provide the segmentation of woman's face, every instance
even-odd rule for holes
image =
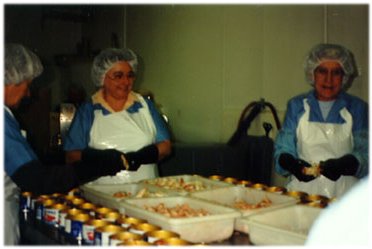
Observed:
[[[24,97],[28,97],[30,96],[30,92],[29,87],[32,81],[30,80],[25,80],[18,84],[13,84],[5,85],[4,97],[4,101],[6,105],[10,108],[17,108],[20,104],[22,100]]]
[[[133,83],[135,79],[135,74],[132,69],[128,62],[121,61],[114,64],[110,70],[106,73],[103,86],[105,93],[118,100],[126,100],[128,96],[132,89]]]
[[[338,95],[342,89],[342,83],[344,75],[344,72],[341,66],[338,62],[331,61],[327,61],[320,64],[314,71],[314,81],[315,81],[314,85],[316,93],[317,98],[322,101],[330,101],[336,99]]]

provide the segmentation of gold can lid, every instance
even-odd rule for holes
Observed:
[[[253,184],[249,187],[256,189],[265,190],[268,186],[262,183],[255,183]]]
[[[287,192],[287,189],[283,187],[275,186],[272,186],[268,187],[265,189],[267,192],[278,193],[283,193]]]
[[[222,180],[227,183],[236,184],[238,181],[238,179],[231,177],[227,177]]]
[[[308,194],[306,192],[298,191],[288,191],[283,194],[286,195],[299,199],[306,197]]]
[[[192,245],[192,243],[188,241],[178,238],[171,237],[173,238],[168,238],[157,240],[155,243],[155,245],[166,245],[177,246],[181,246]]]
[[[123,217],[123,216],[116,221],[119,223],[124,223],[133,225],[142,223],[146,223],[147,221],[143,219],[133,217],[129,216],[130,217]]]
[[[225,178],[223,176],[219,175],[212,175],[207,178],[210,178],[208,179],[221,181]]]
[[[161,228],[162,227],[153,224],[147,223],[141,223],[139,224],[134,224],[132,227],[132,228],[137,230],[146,232],[160,230]]]
[[[246,180],[239,180],[237,183],[237,185],[241,185],[247,187],[249,187],[253,185],[254,183],[252,181]]]
[[[175,237],[176,238],[180,238],[180,235],[178,233],[166,230],[157,230],[153,231],[150,231],[145,233],[146,236],[149,237],[159,238],[160,239],[171,238]]]
[[[122,243],[118,244],[118,246],[149,246],[153,245],[153,244],[143,240],[127,240]]]
[[[109,236],[110,239],[114,239],[123,241],[130,240],[143,240],[144,238],[144,236],[140,234],[134,233],[127,231],[121,231],[123,232],[116,233]]]

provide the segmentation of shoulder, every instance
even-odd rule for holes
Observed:
[[[365,101],[358,97],[344,92],[345,93],[340,94],[340,98],[344,101],[346,102],[346,106],[348,107],[355,108],[368,108],[368,104]]]

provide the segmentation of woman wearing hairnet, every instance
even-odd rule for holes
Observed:
[[[318,194],[330,197],[339,197],[345,192],[359,179],[368,174],[368,105],[360,99],[345,92],[345,87],[349,82],[356,72],[355,66],[351,52],[339,45],[329,44],[319,44],[312,49],[306,60],[305,71],[307,80],[315,88],[309,92],[295,97],[289,100],[283,127],[278,134],[275,143],[275,150],[274,154],[276,171],[283,176],[292,175],[288,184],[288,189],[306,192],[310,194]]]
[[[121,158],[122,152],[111,150],[113,157],[109,159],[101,156],[96,158],[101,164],[105,164],[105,167],[99,167],[92,169],[89,165],[82,161],[73,165],[52,165],[46,166],[41,164],[36,155],[21,132],[19,124],[12,113],[12,109],[16,109],[20,104],[22,99],[29,96],[29,87],[34,78],[40,75],[43,71],[43,67],[38,57],[30,50],[19,44],[6,44],[5,49],[4,102],[4,121],[5,135],[4,139],[5,159],[5,175],[4,179],[5,195],[4,211],[5,221],[5,230],[4,239],[6,245],[15,245],[19,243],[19,236],[18,217],[19,213],[18,199],[20,191],[30,191],[36,195],[41,194],[50,194],[58,192],[62,193],[67,192],[76,187],[98,177],[108,175],[114,175],[123,168]]]
[[[85,158],[91,161],[92,169],[97,164],[95,157],[103,153],[106,148],[113,148],[124,153],[123,162],[126,168],[113,177],[101,177],[95,183],[114,183],[133,182],[158,176],[156,163],[163,158],[170,154],[171,150],[170,136],[165,123],[152,102],[131,90],[136,77],[137,67],[137,56],[130,49],[107,48],[95,57],[91,72],[92,80],[99,89],[91,98],[91,100],[81,106],[78,110],[73,120],[68,133],[65,139],[64,148],[66,152],[66,162],[73,162]]]

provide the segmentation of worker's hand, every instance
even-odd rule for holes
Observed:
[[[316,178],[313,176],[303,174],[303,168],[306,167],[311,167],[311,165],[307,162],[303,160],[295,158],[291,154],[287,153],[284,153],[280,155],[279,159],[279,163],[283,169],[285,169],[294,175],[299,181],[308,182],[313,180]]]
[[[159,155],[158,149],[156,145],[155,144],[151,144],[135,152],[130,152],[125,154],[125,159],[127,163],[128,169],[126,170],[133,171],[137,171],[138,169],[142,164],[157,163]]]
[[[125,169],[122,159],[123,153],[114,149],[108,149],[102,150],[87,148],[82,151],[82,161],[83,163],[92,167],[96,167],[100,168],[100,176],[114,175],[120,171]]]
[[[320,162],[320,166],[321,174],[322,174],[329,179],[333,181],[337,181],[340,177],[342,175],[355,175],[359,165],[359,163],[355,156],[349,154],[342,157],[334,159],[329,159],[325,161]]]

